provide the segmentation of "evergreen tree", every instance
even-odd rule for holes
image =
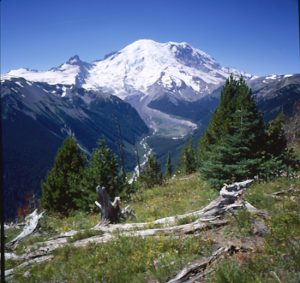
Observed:
[[[158,185],[162,184],[163,178],[162,180],[162,175],[160,166],[155,156],[156,155],[151,154],[148,158],[148,160],[143,171],[140,175],[139,180],[144,186],[150,188],[154,186],[154,185]]]
[[[93,204],[97,197],[95,189],[98,185],[103,186],[107,189],[107,191],[111,198],[113,198],[119,194],[124,188],[125,184],[124,179],[120,176],[119,172],[119,168],[116,157],[110,148],[106,146],[104,139],[98,141],[98,147],[94,151],[90,160],[89,164],[86,168],[81,183],[81,190],[83,193],[84,199],[82,199],[82,209],[88,209],[89,205]]]
[[[287,141],[283,128],[283,124],[285,120],[285,118],[283,112],[280,112],[276,118],[274,120],[270,121],[266,127],[266,133],[267,137],[266,150],[267,153],[273,156],[278,156],[282,154],[286,149],[287,145]]]
[[[166,177],[169,178],[171,177],[173,173],[173,169],[171,161],[170,153],[168,153],[168,155],[166,163]]]
[[[73,137],[67,137],[58,151],[55,158],[53,168],[48,173],[45,180],[42,185],[42,206],[47,210],[59,212],[66,215],[72,210],[77,209],[76,200],[80,199],[82,196],[78,187],[80,181],[82,177],[86,158],[77,145]]]
[[[252,151],[251,146],[255,139],[255,135],[249,131],[250,127],[251,121],[247,121],[247,117],[245,114],[243,124],[236,128],[236,132],[233,134],[227,134],[223,137],[222,142],[209,146],[209,153],[210,153],[200,169],[200,171],[208,180],[213,187],[220,187],[225,183],[229,183],[237,181],[241,181],[246,178],[254,176],[258,174],[258,167],[261,162],[260,154]]]
[[[264,126],[261,114],[258,111],[254,100],[251,91],[246,84],[243,78],[235,80],[232,75],[226,80],[226,82],[221,93],[220,103],[213,115],[207,129],[199,143],[199,156],[200,162],[206,159],[210,153],[209,146],[215,144],[220,143],[227,134],[234,134],[237,128],[236,126],[232,127],[233,123],[243,125],[245,122],[245,115],[246,115],[251,124],[249,130],[255,132],[255,138],[252,142],[250,147],[253,152],[262,151],[264,142]]]
[[[180,161],[180,170],[185,174],[190,174],[196,172],[197,168],[197,162],[195,152],[192,145],[192,139],[190,138],[189,140],[183,148],[181,154]]]
[[[267,139],[266,144],[266,151],[264,157],[264,162],[260,166],[260,177],[267,179],[271,179],[284,173],[289,175],[298,169],[299,165],[295,156],[292,150],[287,148],[287,140],[283,129],[283,125],[285,118],[283,112],[280,112],[276,118],[268,123],[266,127],[266,135]]]
[[[225,182],[240,181],[245,178],[249,177],[253,177],[259,173],[258,166],[262,161],[262,154],[264,150],[264,143],[265,139],[264,126],[261,115],[258,111],[250,90],[243,79],[234,80],[231,76],[227,81],[221,94],[221,99],[220,104],[213,117],[203,138],[200,143],[200,152],[201,164],[200,171],[204,177],[208,179],[211,184],[215,186],[220,186]]]
[[[220,99],[220,103],[218,107],[215,111],[205,132],[199,143],[199,158],[200,162],[206,158],[206,154],[209,146],[218,142],[223,135],[228,132],[228,127],[231,121],[231,117],[227,113],[233,113],[236,109],[235,102],[235,98],[238,88],[238,81],[234,80],[232,74],[226,81],[221,93]]]

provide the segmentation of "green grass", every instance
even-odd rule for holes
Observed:
[[[199,237],[179,238],[166,238],[162,236],[150,238],[126,238],[116,234],[117,239],[106,244],[92,245],[85,248],[74,248],[70,246],[57,250],[53,261],[34,267],[30,273],[30,278],[21,278],[26,269],[19,270],[18,275],[14,278],[18,282],[35,282],[68,280],[68,282],[92,282],[106,280],[106,282],[146,282],[150,280],[166,280],[169,276],[173,275],[188,262],[202,255],[208,255],[211,251],[210,246],[213,242],[204,240]],[[194,174],[185,178],[171,180],[162,186],[136,192],[129,204],[134,210],[137,217],[133,222],[139,222],[149,221],[168,216],[190,212],[199,209],[210,201],[217,193],[208,188],[209,187]],[[91,232],[87,229],[95,225],[98,221],[98,215],[89,215],[82,213],[77,213],[67,218],[63,218],[58,215],[45,215],[41,225],[41,231],[45,231],[51,235],[71,230],[84,230],[69,239],[69,243],[99,234],[99,232]],[[37,241],[36,237],[31,236],[24,240],[19,249],[24,251],[24,247]],[[194,221],[195,217],[187,217],[176,221],[177,225],[189,223]],[[149,224],[149,228],[160,228],[161,224],[153,225]]]
[[[252,227],[251,223],[254,218],[247,210],[243,209],[238,209],[227,218],[229,218],[229,222],[230,224],[226,227],[225,227],[224,231],[227,235],[227,238],[232,236],[239,237],[244,237],[248,236],[252,234]]]
[[[63,217],[58,214],[45,214],[40,221],[37,231],[17,244],[15,251],[16,254],[22,254],[28,251],[28,247],[38,243],[46,240],[55,235],[72,230],[84,230],[70,239],[71,242],[73,238],[74,239],[82,239],[82,238],[94,236],[93,231],[87,229],[94,227],[99,221],[99,215],[95,214],[89,214],[82,212],[77,212],[72,215],[68,217]],[[9,229],[5,231],[6,235],[6,242],[8,242],[18,235],[22,230],[23,226],[19,229]]]
[[[5,243],[7,243],[14,239],[20,232],[21,234],[22,228],[10,228],[6,230],[5,231]]]
[[[209,278],[209,282],[225,282],[238,283],[249,282],[261,282],[268,283],[279,282],[276,278],[277,275],[281,282],[300,282],[300,195],[298,194],[284,196],[279,199],[273,198],[270,194],[273,192],[294,187],[300,189],[300,179],[294,179],[280,178],[272,182],[264,183],[257,183],[246,192],[246,199],[259,209],[267,209],[269,214],[269,218],[265,220],[268,228],[268,233],[264,239],[264,245],[261,250],[252,255],[249,259],[243,261],[238,258],[234,258],[224,261],[218,266],[216,271]],[[243,225],[247,227],[246,220],[249,216],[243,216],[244,220]],[[238,216],[240,221],[242,217]]]
[[[119,237],[107,244],[91,245],[85,248],[75,248],[67,246],[55,252],[55,259],[51,262],[37,266],[32,269],[28,278],[23,278],[24,270],[20,270],[15,277],[16,282],[59,282],[65,280],[69,282],[148,282],[151,280],[159,280],[161,283],[171,276],[175,275],[177,271],[190,261],[202,255],[207,255],[211,253],[211,249],[209,245],[199,237],[182,239],[176,238],[166,238],[162,237],[141,239],[143,238],[135,238]]]
[[[94,226],[99,222],[99,214],[89,214],[82,212],[77,212],[72,215],[68,217],[62,217],[61,215],[57,214],[51,214],[49,215],[45,214],[41,220],[41,227],[43,231],[47,231],[49,233],[55,234],[65,232],[72,230],[79,230],[92,228]]]
[[[201,181],[197,175],[191,175],[187,178],[176,178],[168,181],[165,185],[138,191],[132,198],[130,205],[134,210],[137,218],[131,221],[134,222],[145,222],[152,221],[159,218],[170,216],[178,214],[182,214],[198,210],[205,205],[211,200],[216,197],[217,193],[215,190],[210,189],[208,185],[203,181]]]
[[[182,218],[178,218],[176,221],[176,225],[182,225],[191,223],[197,220],[199,218],[196,216],[189,216]]]
[[[93,244],[83,248],[74,248],[70,243],[84,238],[94,236],[96,232],[90,233],[88,229],[98,223],[98,215],[89,215],[81,213],[65,218],[53,215],[46,215],[42,224],[42,230],[52,233],[63,232],[73,229],[84,230],[69,240],[70,244],[60,249],[56,250],[54,259],[50,262],[35,266],[31,270],[28,278],[22,278],[27,268],[21,269],[14,278],[14,282],[59,282],[64,280],[71,282],[163,282],[174,276],[181,268],[194,259],[210,255],[212,251],[213,237],[215,232],[221,233],[227,229],[228,234],[224,236],[224,240],[236,238],[242,241],[248,241],[249,237],[253,236],[251,222],[255,216],[241,209],[236,211],[234,215],[230,216],[231,222],[229,226],[198,236],[171,238],[161,236],[145,238],[136,238],[122,237],[116,232],[116,239],[106,244]],[[265,236],[263,248],[244,257],[234,256],[221,261],[216,267],[216,271],[208,275],[207,282],[234,283],[276,282],[275,276],[279,277],[282,282],[299,282],[300,276],[300,195],[295,194],[282,197],[278,200],[270,195],[274,192],[292,187],[300,188],[300,179],[280,178],[271,182],[256,182],[247,190],[245,196],[246,200],[259,209],[267,210],[270,216],[265,221],[269,233]],[[216,197],[217,192],[211,189],[195,175],[174,179],[162,186],[136,192],[131,201],[127,203],[134,209],[137,219],[130,220],[136,222],[151,221],[155,219],[198,210]],[[195,217],[186,217],[176,221],[177,226],[195,221]],[[23,248],[40,238],[32,236],[22,242]],[[149,228],[158,228],[162,225],[149,225]],[[15,262],[9,262],[9,266],[15,266]]]

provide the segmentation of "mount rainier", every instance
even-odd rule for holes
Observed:
[[[51,85],[56,84],[72,85],[89,90],[98,90],[110,93],[130,103],[139,113],[149,127],[159,134],[171,137],[182,137],[198,127],[196,122],[189,119],[165,112],[164,110],[150,105],[154,106],[155,102],[167,98],[169,103],[177,105],[199,101],[223,84],[227,77],[231,74],[235,76],[244,76],[246,80],[256,78],[251,75],[232,68],[222,67],[216,60],[206,53],[187,44],[174,42],[160,43],[146,39],[136,41],[117,52],[111,53],[103,59],[88,63],[84,62],[76,55],[63,64],[47,71],[41,71],[22,69],[13,70],[2,76],[3,80],[15,77],[21,77],[34,82],[44,82]]]

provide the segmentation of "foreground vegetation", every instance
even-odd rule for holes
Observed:
[[[271,193],[292,187],[300,190],[300,179],[289,180],[285,178],[281,178],[275,181],[266,183],[258,183],[246,192],[246,199],[257,208],[261,208],[268,212],[269,216],[266,221],[268,232],[263,241],[263,245],[256,251],[245,256],[237,256],[224,261],[217,267],[216,272],[209,277],[209,282],[215,282],[219,283],[230,282],[234,283],[253,282],[293,282],[295,283],[300,281],[300,272],[299,268],[300,264],[300,193],[290,194],[280,197],[273,197]],[[239,218],[235,224],[235,230],[233,226],[230,233],[239,233],[238,231],[246,232],[245,242],[251,234],[249,222],[251,222],[251,215],[246,215],[240,214]]]
[[[244,243],[256,248],[251,252],[244,253],[225,258],[216,264],[214,271],[207,278],[207,282],[276,282],[276,276],[283,282],[299,282],[300,250],[300,198],[299,193],[290,194],[274,197],[271,193],[292,187],[300,189],[300,180],[283,177],[271,182],[256,183],[248,189],[245,196],[248,201],[257,208],[265,211],[269,214],[265,220],[268,232],[259,241],[253,229],[253,223],[255,216],[243,210],[239,210],[233,215],[229,215],[230,224],[224,227],[189,236],[134,238],[118,236],[112,241],[106,244],[92,244],[82,248],[72,248],[72,242],[78,239],[70,239],[69,245],[55,251],[53,261],[32,267],[19,269],[13,278],[11,282],[47,282],[52,281],[87,282],[164,282],[172,277],[190,261],[210,255],[217,246],[233,243]],[[149,221],[153,219],[196,210],[208,203],[217,193],[195,175],[174,178],[162,186],[136,193],[129,203],[135,210],[137,217],[136,221]],[[49,231],[50,236],[69,229],[81,229],[82,231],[78,238],[93,237],[88,231],[97,221],[98,216],[80,213],[66,218],[59,218],[49,215],[42,222],[39,236],[33,235],[24,240],[17,249],[19,253],[23,253],[30,244],[41,241],[42,237],[49,237],[45,231]],[[9,267],[15,266],[21,262],[8,261]],[[177,225],[193,221],[193,219],[183,219]]]

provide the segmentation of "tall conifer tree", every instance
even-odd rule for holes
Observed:
[[[197,168],[197,163],[195,151],[193,148],[192,141],[191,137],[189,140],[183,148],[181,153],[180,162],[180,170],[185,174],[190,174],[196,172]]]
[[[169,178],[171,177],[173,173],[173,169],[171,161],[170,153],[168,153],[166,164],[166,177]]]
[[[160,166],[155,155],[151,154],[148,158],[148,160],[143,171],[140,175],[139,180],[145,187],[149,187],[150,188],[156,185],[162,184],[163,178],[162,180],[162,175]]]
[[[258,166],[262,161],[261,157],[264,150],[265,135],[262,117],[258,111],[250,90],[243,79],[236,80],[231,76],[227,81],[221,94],[221,99],[220,104],[214,115],[206,132],[200,143],[200,152],[201,164],[200,171],[204,177],[208,179],[213,186],[220,186],[225,182],[240,181],[245,178],[255,176],[258,172]]]
[[[78,147],[73,137],[67,137],[58,151],[55,158],[53,168],[48,173],[45,180],[42,185],[42,206],[47,210],[59,212],[63,214],[67,214],[71,211],[77,209],[76,200],[80,199],[82,196],[79,189],[79,184],[83,174],[86,158],[82,152]]]
[[[94,150],[91,158],[88,165],[85,170],[84,175],[81,182],[81,189],[83,197],[82,200],[81,205],[83,209],[87,209],[89,205],[93,204],[96,199],[96,193],[95,189],[98,185],[103,186],[107,189],[107,191],[111,198],[116,196],[123,190],[125,185],[124,180],[122,176],[119,171],[119,166],[116,158],[114,154],[110,148],[106,145],[104,140],[102,138],[98,143],[98,147]]]

